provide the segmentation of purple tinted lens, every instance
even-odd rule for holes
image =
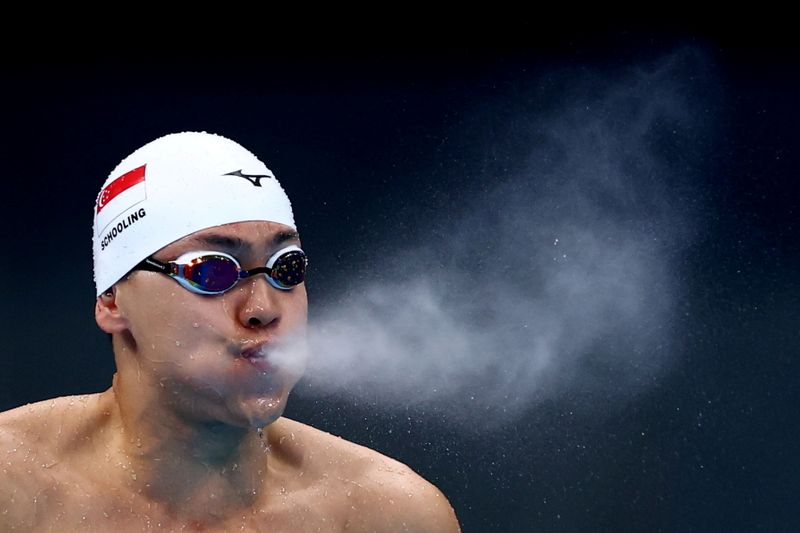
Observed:
[[[226,258],[215,256],[204,256],[192,264],[184,266],[184,276],[194,284],[200,288],[207,291],[224,291],[231,288],[237,281],[239,276],[237,267],[232,261]]]

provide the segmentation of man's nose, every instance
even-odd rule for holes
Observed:
[[[258,274],[241,280],[237,289],[243,293],[239,311],[239,320],[243,326],[250,328],[275,327],[280,320],[279,299],[279,290],[270,285],[264,274]]]

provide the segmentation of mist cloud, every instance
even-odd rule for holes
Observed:
[[[704,58],[693,50],[681,50],[650,65],[634,65],[611,72],[567,71],[553,74],[569,91],[553,108],[514,114],[514,127],[485,139],[487,153],[511,155],[515,171],[499,175],[491,163],[476,171],[486,185],[482,192],[438,219],[418,222],[432,228],[428,238],[400,250],[384,249],[379,276],[324,305],[310,327],[311,360],[307,372],[310,393],[366,399],[385,409],[435,404],[455,421],[469,421],[477,412],[487,413],[501,424],[540,401],[563,394],[598,394],[605,398],[627,398],[648,388],[676,357],[675,320],[682,288],[680,266],[692,238],[693,214],[685,199],[696,153],[680,150],[697,132],[696,104],[687,88]],[[499,101],[486,103],[485,116],[509,111]]]

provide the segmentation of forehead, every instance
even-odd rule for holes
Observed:
[[[248,221],[222,225],[204,229],[186,236],[172,243],[158,251],[155,255],[160,256],[181,254],[187,251],[202,249],[208,249],[242,254],[267,252],[284,243],[292,243],[299,244],[299,236],[296,230],[284,224],[264,221]]]

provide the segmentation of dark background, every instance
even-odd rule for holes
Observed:
[[[681,306],[682,350],[674,367],[647,392],[599,418],[580,408],[580,399],[568,396],[542,402],[514,424],[486,433],[460,431],[415,412],[388,414],[335,398],[294,397],[287,414],[402,460],[439,486],[453,503],[465,531],[794,531],[800,524],[800,473],[797,358],[800,323],[798,281],[798,163],[800,76],[797,48],[784,34],[662,30],[543,34],[499,45],[337,50],[239,55],[158,56],[62,54],[34,61],[6,60],[2,74],[3,124],[0,160],[3,170],[2,354],[0,358],[0,410],[55,396],[105,390],[114,370],[108,339],[94,325],[91,253],[91,208],[99,187],[121,158],[151,139],[178,130],[205,130],[226,135],[254,151],[277,174],[292,199],[305,246],[314,260],[314,280],[308,284],[312,305],[348,284],[349,259],[364,267],[365,242],[404,243],[420,226],[408,222],[448,209],[447,199],[476,190],[480,173],[470,171],[469,137],[453,133],[482,127],[475,112],[484,102],[513,97],[516,88],[562,68],[608,71],[657,58],[680,47],[697,48],[716,72],[712,79],[714,139],[703,145],[704,176],[695,186],[702,222],[683,268],[687,299]],[[440,170],[462,164],[463,173]]]

